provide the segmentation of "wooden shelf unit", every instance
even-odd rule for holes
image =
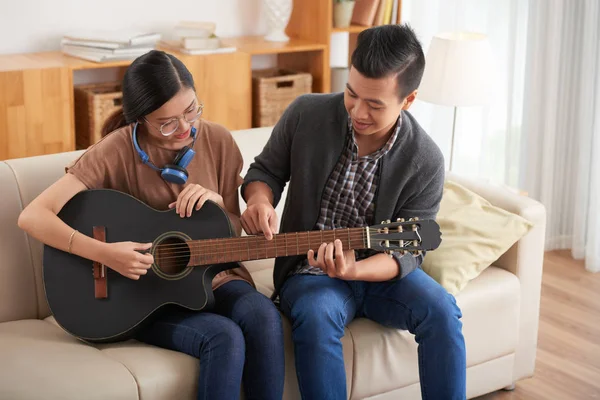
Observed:
[[[248,36],[222,39],[225,44],[236,46],[238,50],[234,53],[201,55],[191,56],[164,49],[180,58],[193,74],[199,95],[205,103],[205,118],[221,124],[232,130],[252,128],[252,57],[262,55],[277,55],[277,67],[312,73],[313,79],[313,93],[326,93],[331,91],[330,45],[333,33],[348,32],[350,41],[349,56],[354,51],[357,35],[368,27],[354,26],[339,29],[333,27],[333,0],[294,0],[294,8],[286,31],[292,40],[286,43],[267,42],[260,36]],[[121,76],[131,61],[119,61],[107,63],[95,63],[64,55],[59,51],[22,54],[0,55],[0,160],[75,150],[74,93],[73,87],[74,75],[77,71],[87,71],[105,68],[117,68]],[[401,20],[401,0],[399,0],[397,20]]]
[[[319,43],[326,45],[324,56],[327,64],[324,68],[323,83],[327,89],[323,92],[331,92],[331,70],[329,62],[332,33],[349,33],[349,45],[348,60],[356,46],[357,35],[364,30],[371,27],[365,26],[352,25],[346,28],[333,28],[333,0],[293,0],[293,9],[290,22],[286,29],[287,35]],[[401,16],[402,0],[398,0],[396,20],[401,22]]]
[[[289,42],[279,43],[281,42],[268,42],[261,36],[245,36],[247,37],[223,38],[222,41],[225,45],[237,47],[238,50],[253,55],[261,55],[287,53],[292,53],[312,51],[321,51],[325,50],[325,44],[318,43],[313,41],[295,38],[291,38]]]
[[[0,55],[0,160],[41,155],[75,150],[74,73],[109,68],[116,68],[121,77],[132,60],[103,63],[92,62],[65,55],[59,51]],[[204,115],[206,119],[222,124],[231,130],[252,128],[252,57],[256,55],[277,54],[280,66],[286,68],[292,67],[313,74],[313,92],[324,92],[329,87],[324,77],[327,73],[326,45],[320,42],[295,37],[287,43],[266,42],[262,37],[251,37],[225,38],[224,43],[237,46],[237,52],[220,54],[188,55],[165,49],[161,49],[177,56],[188,68],[194,77],[198,93],[206,105]]]
[[[356,25],[352,25],[346,28],[332,28],[332,32],[335,33],[345,33],[343,32],[352,33],[359,33],[368,28],[370,27],[366,26]]]

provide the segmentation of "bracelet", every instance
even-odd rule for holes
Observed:
[[[71,251],[73,238],[76,232],[78,232],[79,231],[75,230],[71,233],[69,240],[68,251],[69,254],[71,254]]]

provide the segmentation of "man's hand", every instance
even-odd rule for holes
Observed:
[[[246,233],[255,235],[256,234],[263,233],[267,240],[271,240],[277,228],[277,216],[273,204],[273,199],[271,189],[265,183],[257,181],[251,183],[246,187],[245,194],[247,203],[247,207],[241,217],[242,226]]]
[[[309,265],[322,269],[330,278],[337,278],[345,280],[355,280],[358,275],[357,263],[355,259],[355,255],[354,250],[343,250],[342,242],[337,238],[334,243],[323,243],[318,250],[317,256],[315,259],[313,250],[309,250],[307,254]]]
[[[212,200],[220,206],[224,208],[223,198],[218,194],[197,184],[190,184],[183,189],[175,202],[169,204],[169,209],[176,208],[176,213],[180,215],[183,219],[184,216],[190,217],[194,209],[199,210],[207,200]]]
[[[277,219],[276,212],[271,204],[267,202],[257,202],[248,205],[241,217],[242,228],[249,234],[256,234],[263,233],[268,240],[271,240],[276,229]]]

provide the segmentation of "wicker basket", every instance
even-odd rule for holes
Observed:
[[[252,71],[253,91],[253,127],[259,127],[272,126],[276,124],[283,113],[290,103],[300,95],[312,92],[312,76],[308,73],[302,73],[280,69],[264,69]]]
[[[121,84],[118,82],[110,82],[81,85],[74,86],[75,113],[76,143],[77,149],[84,149],[97,142],[101,137],[101,129],[104,122],[112,113],[121,108],[122,104],[122,99]]]

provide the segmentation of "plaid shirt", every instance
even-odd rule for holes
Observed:
[[[372,224],[373,214],[375,204],[374,199],[378,184],[380,172],[379,167],[379,161],[391,148],[395,142],[401,126],[401,117],[399,117],[394,132],[384,146],[373,153],[362,157],[358,157],[358,149],[350,117],[348,120],[348,137],[344,151],[334,169],[324,189],[321,205],[320,216],[315,228],[322,230],[368,226]],[[308,273],[318,275],[325,274],[321,269],[308,265],[308,261],[304,260],[295,273]],[[360,250],[357,254],[357,259],[365,258],[370,252]]]

